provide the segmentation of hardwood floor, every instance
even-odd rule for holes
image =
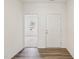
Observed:
[[[13,58],[11,59],[73,59],[71,55],[69,53],[65,48],[25,48],[23,51],[18,54]]]

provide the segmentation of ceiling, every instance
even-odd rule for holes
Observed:
[[[21,0],[24,2],[66,2],[68,0]]]

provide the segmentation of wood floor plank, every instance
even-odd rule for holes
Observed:
[[[11,59],[73,59],[69,52],[68,52],[66,48],[25,48],[25,49],[14,57]]]

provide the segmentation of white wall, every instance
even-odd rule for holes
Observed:
[[[30,2],[31,3],[24,3],[24,14],[27,13],[34,13],[41,14],[54,13],[59,13],[64,14],[64,13],[65,9],[64,11],[65,7],[65,3],[52,3],[54,2],[50,3],[42,3],[38,2],[34,3]]]
[[[65,36],[66,32],[66,23],[65,25],[66,21],[65,18],[66,6],[65,2],[58,2],[52,3],[54,2],[50,3],[46,3],[48,2],[43,3],[37,2],[28,2],[30,3],[27,2],[25,3],[24,4],[24,14],[35,14],[39,15],[39,19],[40,17],[39,22],[40,22],[39,25],[39,44],[38,44],[40,48],[43,47],[41,48],[45,47],[45,43],[46,45],[45,40],[46,40],[45,35],[45,27],[44,29],[45,25],[45,19],[46,21],[45,17],[46,15],[51,14],[56,14],[57,13],[62,15],[63,23],[63,29],[62,34],[63,32],[62,41],[62,47],[65,47],[65,43],[64,42],[66,38]],[[41,44],[40,45],[40,43],[41,43]]]
[[[69,51],[73,57],[74,55],[74,0],[68,0],[67,3],[67,35],[66,46]]]
[[[19,0],[5,0],[5,31],[4,29],[5,33],[5,59],[10,59],[18,52],[23,48],[23,9],[22,2],[21,4]]]

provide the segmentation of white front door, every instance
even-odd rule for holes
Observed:
[[[25,15],[24,18],[24,37],[25,43],[25,47],[37,47],[38,45],[38,16],[36,15]]]
[[[61,25],[62,27],[62,21],[61,16],[56,14],[51,14],[53,15],[48,15],[47,18],[47,33],[48,31],[47,36],[47,47],[51,47],[49,48],[54,47],[61,47],[61,41],[62,37],[61,39],[62,31],[61,32],[62,28]]]

